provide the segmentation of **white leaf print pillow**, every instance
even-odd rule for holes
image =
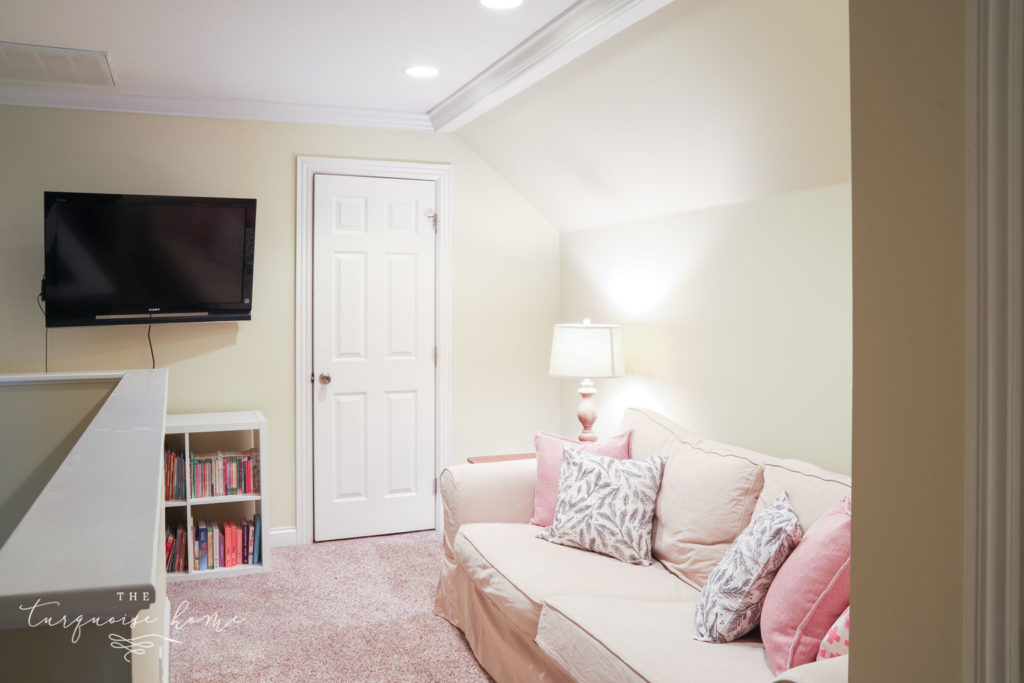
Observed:
[[[651,565],[651,538],[655,505],[665,462],[665,457],[655,457],[644,461],[621,460],[579,452],[579,446],[565,444],[563,454],[556,505],[553,523],[539,532],[538,537],[562,545],[600,553],[631,564]]]
[[[744,635],[759,625],[763,601],[777,571],[802,538],[802,530],[785,492],[779,495],[771,506],[754,517],[746,529],[737,536],[721,561],[708,577],[695,611],[697,640],[718,643],[730,642]]]

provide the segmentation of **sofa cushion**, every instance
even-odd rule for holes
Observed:
[[[844,499],[825,512],[806,532],[802,540],[778,572],[765,597],[761,620],[761,631],[769,664],[775,673],[814,661],[823,638],[833,623],[850,603],[851,513],[848,499]]]
[[[771,676],[760,641],[755,637],[747,637],[724,645],[695,641],[694,602],[659,602],[562,594],[549,600],[541,616],[537,638],[540,648],[579,681],[594,682],[643,681],[681,683],[735,683],[741,681],[768,681]]]
[[[643,461],[624,461],[582,452],[576,446],[565,444],[559,487],[558,502],[553,523],[538,534],[539,538],[562,545],[600,553],[628,563],[647,566],[651,564],[651,535],[655,504],[660,485],[665,459],[658,457]]]
[[[480,523],[463,525],[456,537],[454,545],[456,563],[466,572],[477,588],[486,594],[514,625],[531,636],[535,636],[543,603],[555,595],[577,593],[595,596],[625,597],[643,600],[696,601],[699,594],[656,563],[647,567],[623,563],[610,557],[546,542],[536,537],[537,528],[529,524]]]
[[[799,542],[803,532],[784,492],[772,506],[755,516],[750,525],[737,537],[721,562],[708,578],[696,608],[696,624],[697,636],[701,641],[722,643],[731,641],[748,633],[758,626],[764,599],[778,570]]]
[[[679,425],[667,417],[652,410],[641,408],[629,408],[624,413],[621,425],[622,430],[634,430],[631,446],[631,459],[645,459],[662,454],[662,450],[671,446],[672,442],[695,443],[703,442],[726,447],[733,453],[747,458],[752,461],[760,463],[777,459],[758,452],[735,446],[721,444],[705,439]]]
[[[699,437],[655,412],[643,409],[628,409],[623,419],[623,428],[634,430],[632,458],[640,460],[660,455],[668,456],[657,502],[653,541],[653,555],[671,571],[695,588],[701,588],[709,575],[719,563],[733,541],[750,522],[762,484],[762,464],[768,456]]]
[[[768,458],[763,469],[764,484],[756,504],[755,513],[759,512],[770,507],[779,494],[786,492],[802,526],[806,530],[828,509],[842,499],[851,495],[851,481],[849,477],[831,472],[803,461]]]

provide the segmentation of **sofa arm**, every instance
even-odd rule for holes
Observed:
[[[453,559],[452,544],[461,525],[478,522],[507,522],[528,523],[533,514],[534,488],[536,477],[536,459],[487,463],[458,465],[447,468],[441,473],[439,481],[444,515],[444,553],[449,560]]]
[[[849,655],[821,660],[795,667],[781,674],[772,680],[772,683],[848,683],[848,671]]]

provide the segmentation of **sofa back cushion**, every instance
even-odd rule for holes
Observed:
[[[765,455],[701,438],[652,411],[641,409],[628,409],[623,420],[623,429],[633,429],[633,459],[646,459],[660,454],[668,457],[655,510],[653,554],[663,565],[693,587],[700,589],[739,533],[748,526],[763,484],[762,472]]]
[[[755,507],[755,514],[767,509],[782,492],[786,493],[802,527],[806,530],[827,510],[845,497],[851,497],[851,481],[849,477],[831,472],[799,460],[782,460],[770,457],[766,460],[763,474],[764,484]]]

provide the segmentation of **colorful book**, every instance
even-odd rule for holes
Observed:
[[[254,564],[259,564],[261,560],[260,552],[261,548],[261,518],[260,514],[255,514],[253,521],[254,525],[253,560]]]
[[[227,538],[227,562],[226,566],[233,567],[237,564],[236,550],[235,545],[236,541],[235,530],[235,525],[231,522],[226,522],[225,527]]]
[[[167,535],[165,545],[165,564],[168,570],[170,569],[170,564],[171,556],[173,548],[174,536],[168,527],[167,531]]]
[[[184,572],[186,567],[187,558],[186,543],[186,533],[184,524],[178,524],[177,537],[175,544],[175,571],[180,572]]]
[[[198,454],[191,453],[189,459],[192,482],[192,497],[201,498],[240,494],[250,494],[259,493],[259,453],[255,448],[242,452],[218,452]]]
[[[185,499],[185,483],[184,454],[168,450],[165,455],[164,471],[165,483],[165,500],[175,500],[180,501]]]
[[[198,569],[202,571],[210,568],[209,561],[209,545],[208,528],[205,521],[201,520],[198,523],[198,527],[197,531],[199,551],[198,564]]]

